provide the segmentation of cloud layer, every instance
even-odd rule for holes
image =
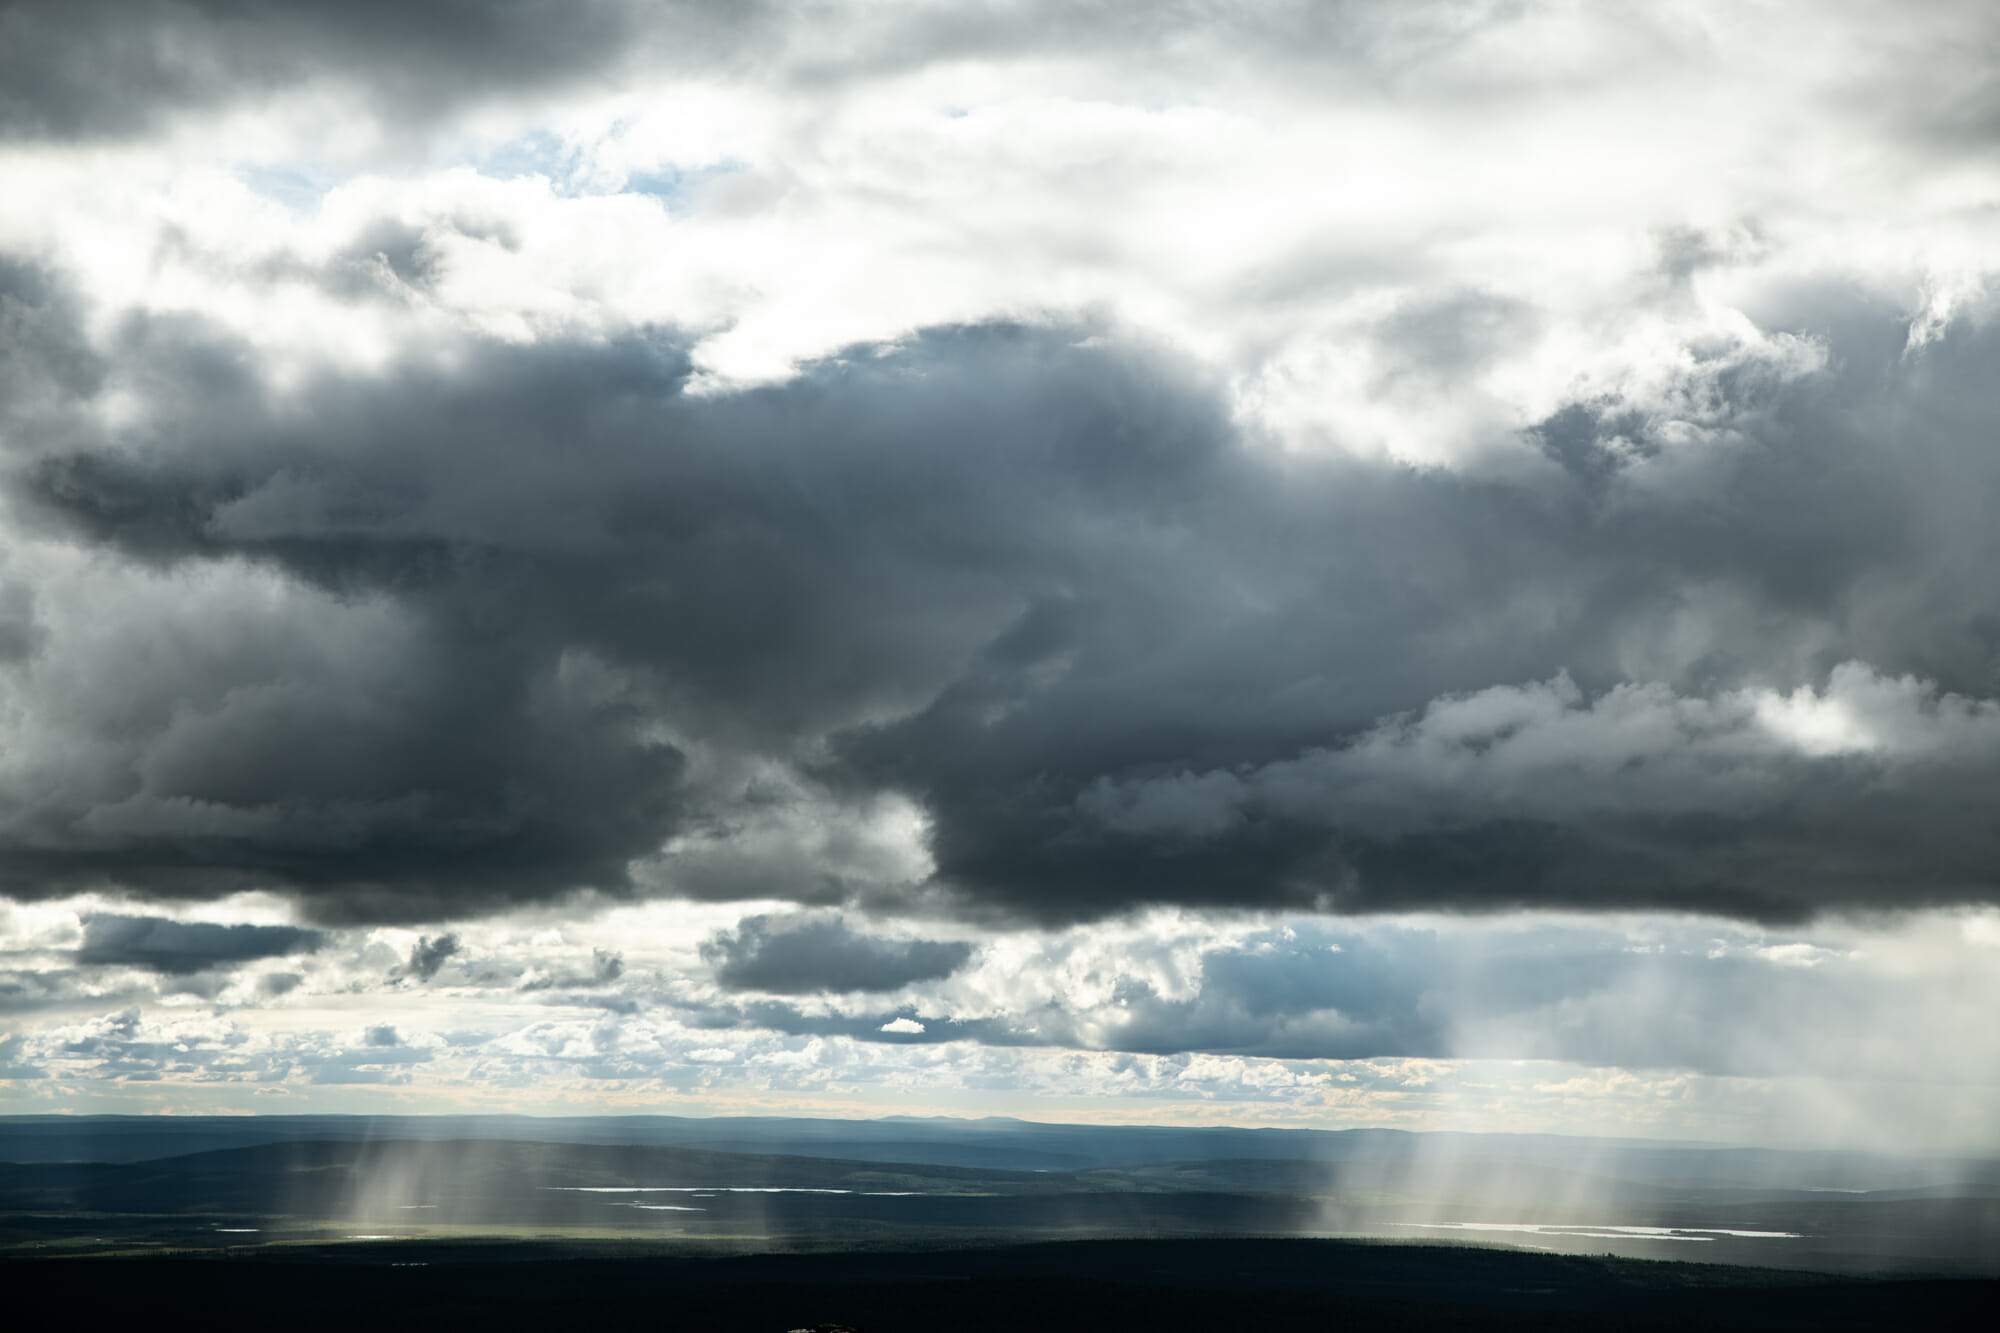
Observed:
[[[937,890],[968,912],[1071,920],[1143,904],[1670,908],[1796,919],[1829,908],[1991,901],[1999,859],[1976,793],[2000,767],[1987,586],[1953,574],[2000,557],[1982,513],[1944,498],[1994,492],[1990,451],[1961,423],[1989,419],[1988,333],[1969,325],[1911,356],[1899,321],[1799,364],[1694,366],[1668,406],[1566,408],[1499,462],[1432,471],[1343,454],[1289,455],[1232,424],[1215,385],[1187,361],[1057,327],[938,330],[821,364],[782,387],[696,396],[672,341],[468,347],[453,369],[319,378],[277,394],[246,372],[250,350],[185,324],[132,327],[96,393],[24,432],[12,475],[16,503],[57,538],[122,557],[76,575],[133,606],[111,629],[31,612],[12,679],[29,724],[5,857],[19,893],[59,892],[103,879],[169,895],[286,885],[324,919],[439,917],[588,888],[869,903]],[[930,873],[917,883],[812,873],[746,840],[726,876],[672,853],[777,801],[839,826],[891,796],[922,811]],[[127,392],[147,404],[143,421],[111,431],[91,422],[93,402]],[[1671,409],[1700,397],[1705,422]]]
[[[1673,1100],[1845,1078],[1859,1124],[1954,1061],[1944,1042],[1897,1047],[1897,1030],[1963,1030],[1978,1009],[2000,849],[1985,795],[2000,781],[2000,486],[1992,6],[1936,0],[1881,17],[1858,3],[1542,3],[721,5],[660,0],[434,5],[76,1],[0,8],[0,907],[3,1071],[44,1100],[151,1084],[188,1095],[515,1095],[812,1099],[1037,1096],[1403,1114],[1435,1077],[1477,1103],[1480,1061],[1515,1062],[1510,1106],[1613,1105],[1667,1133]],[[1990,1101],[1993,1053],[1971,1040],[1958,1064]]]
[[[94,914],[84,917],[82,941],[74,956],[77,963],[89,966],[130,965],[165,973],[190,973],[316,950],[325,940],[323,933],[291,927],[244,924],[224,925],[201,922],[180,922],[165,918]]]
[[[1005,1111],[1319,1123],[1334,1121],[1760,1138],[1990,1148],[1990,1093],[2000,1054],[1978,1019],[1994,1002],[1994,911],[1909,915],[1892,928],[1840,926],[1799,933],[1683,918],[1545,917],[1499,923],[1438,915],[1339,923],[1309,917],[1245,922],[1172,912],[1060,931],[979,932],[947,943],[870,935],[833,916],[759,916],[718,930],[669,903],[632,906],[558,929],[499,919],[466,925],[421,985],[406,960],[437,940],[393,927],[333,930],[314,951],[197,977],[119,960],[78,961],[74,945],[97,908],[83,901],[22,908],[0,922],[0,1001],[12,1033],[0,1056],[10,1106],[418,1107],[796,1109]],[[172,922],[194,938],[256,924]],[[740,960],[762,954],[773,975],[743,977]],[[232,904],[235,915],[269,913],[268,902]],[[869,972],[858,980],[838,970],[865,956]]]

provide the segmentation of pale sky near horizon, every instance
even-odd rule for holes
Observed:
[[[0,5],[0,1111],[458,1111],[1019,1115],[1042,1119],[1518,1130],[2000,1152],[2000,376],[1999,10],[1973,0],[980,4],[20,0]]]

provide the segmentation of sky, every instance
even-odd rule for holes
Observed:
[[[1841,0],[808,3],[18,0],[0,5],[0,1111],[1027,1115],[1039,1119],[1505,1130],[2000,1153],[2000,452],[2000,13],[1983,0]]]

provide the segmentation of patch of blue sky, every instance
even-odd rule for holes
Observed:
[[[294,162],[280,165],[266,164],[238,166],[235,171],[236,178],[257,194],[296,212],[302,212],[317,208],[324,197],[339,181],[339,174],[325,165],[307,162]]]
[[[624,172],[607,171],[576,144],[546,131],[533,131],[501,144],[488,151],[467,156],[458,165],[470,166],[481,174],[501,180],[537,176],[547,179],[557,194],[570,197],[631,193],[650,196],[671,207],[684,203],[699,187],[720,176],[743,170],[745,164],[734,159],[684,168],[665,164],[655,169]]]
[[[656,171],[631,173],[627,176],[623,192],[643,194],[656,198],[670,207],[686,202],[702,187],[718,178],[744,170],[747,164],[734,160],[726,160],[716,163],[687,169],[665,168]]]
[[[482,175],[502,179],[512,179],[527,176],[544,176],[559,185],[578,174],[579,154],[575,145],[550,132],[537,130],[507,141],[488,151],[471,156],[455,165],[471,166]]]

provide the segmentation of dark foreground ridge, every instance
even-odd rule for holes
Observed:
[[[12,1260],[0,1264],[13,1327],[23,1330],[191,1322],[215,1328],[281,1325],[293,1329],[622,1326],[753,1333],[838,1326],[866,1333],[977,1333],[981,1330],[1243,1330],[1418,1328],[1593,1328],[1842,1329],[1965,1326],[2000,1302],[2000,1282],[1975,1280],[1851,1280],[1745,1268],[1470,1248],[1313,1240],[1174,1240],[1068,1242],[937,1251],[692,1257],[613,1257],[571,1244],[403,1242],[189,1257]]]

